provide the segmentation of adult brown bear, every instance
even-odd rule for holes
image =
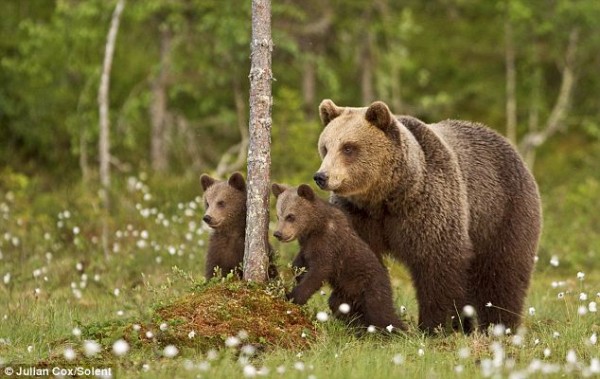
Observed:
[[[540,198],[535,180],[514,148],[500,135],[481,125],[463,121],[446,120],[435,124],[426,124],[414,117],[394,116],[384,102],[375,102],[367,108],[338,107],[329,99],[320,104],[320,117],[325,126],[318,143],[322,164],[314,178],[319,187],[332,192],[330,201],[338,205],[350,215],[355,229],[377,254],[389,253],[408,267],[414,284],[419,305],[419,327],[429,331],[447,324],[453,318],[455,323],[463,307],[468,304],[475,307],[481,328],[500,323],[513,328],[520,324],[521,313],[532,273],[541,227]]]

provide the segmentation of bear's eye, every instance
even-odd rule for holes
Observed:
[[[224,201],[220,200],[222,201],[218,201],[217,204],[217,205],[219,208],[223,208],[225,205]]]
[[[356,147],[352,145],[348,144],[342,147],[342,150],[343,154],[347,155],[351,155],[355,153],[356,151]]]
[[[208,209],[209,208],[209,204],[206,200],[205,202],[205,209]]]
[[[321,153],[324,158],[327,154],[327,148],[323,146],[321,149]]]
[[[290,214],[285,217],[285,221],[290,222],[294,222],[295,220],[295,216],[291,214]]]

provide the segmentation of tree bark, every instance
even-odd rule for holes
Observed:
[[[530,131],[524,136],[518,148],[531,169],[535,159],[536,149],[543,144],[551,137],[560,130],[563,121],[566,116],[570,103],[575,82],[574,65],[575,67],[576,54],[579,38],[579,29],[576,27],[569,32],[569,40],[565,55],[565,61],[562,72],[562,78],[561,85],[558,96],[546,123],[543,129],[534,131]]]
[[[506,136],[515,146],[517,142],[517,111],[516,88],[515,50],[513,35],[513,29],[509,14],[507,14],[505,21],[505,53],[506,75],[506,117],[507,121],[506,128]]]
[[[273,46],[271,36],[271,0],[252,0],[252,25],[250,87],[250,117],[249,121],[250,139],[248,153],[248,163],[247,224],[245,240],[244,271],[244,280],[263,282],[267,279],[268,256],[269,193],[271,159],[270,152],[271,136],[270,132],[272,123],[271,116],[272,101],[271,86],[272,79],[271,58]]]
[[[170,31],[166,28],[162,28],[160,32],[160,65],[158,73],[152,84],[152,101],[150,109],[151,133],[151,166],[154,171],[159,172],[165,172],[168,168],[168,159],[167,132],[168,126],[167,93],[168,77],[170,69],[170,57],[171,35]]]
[[[109,195],[110,185],[110,131],[109,108],[109,93],[110,75],[114,53],[116,38],[119,26],[120,18],[125,4],[125,0],[119,0],[114,10],[108,34],[98,95],[99,113],[99,125],[100,129],[99,138],[99,171],[101,188],[100,192],[104,209],[107,214],[110,210],[110,199]],[[103,227],[102,240],[105,256],[108,257],[108,231],[106,215],[103,222]]]

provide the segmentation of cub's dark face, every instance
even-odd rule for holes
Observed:
[[[314,206],[315,194],[307,185],[302,185],[297,188],[285,186],[277,184],[273,184],[272,188],[273,192],[277,199],[276,207],[277,215],[277,223],[276,230],[273,235],[282,242],[286,243],[291,242],[307,234],[315,223],[312,210]]]
[[[370,193],[372,185],[376,185],[381,176],[388,172],[394,146],[398,137],[398,129],[394,122],[394,118],[385,104],[378,102],[367,108],[360,108],[338,107],[330,100],[325,100],[321,103],[320,110],[321,118],[325,127],[319,138],[318,147],[322,163],[314,178],[318,186],[322,189],[331,191],[338,195],[346,196],[359,195],[363,193]]]
[[[227,181],[219,181],[212,178],[207,175],[202,175],[201,180],[201,185],[204,191],[203,197],[205,208],[205,212],[203,220],[209,226],[214,229],[220,229],[228,227],[235,223],[239,223],[245,219],[246,211],[246,194],[245,183],[242,176],[236,173]]]

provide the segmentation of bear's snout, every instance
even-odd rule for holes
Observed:
[[[206,215],[203,217],[203,221],[209,225],[212,223],[212,217],[210,215]]]
[[[275,231],[273,234],[275,238],[277,238],[279,240],[283,239],[282,238],[282,233],[279,231]]]
[[[314,176],[313,178],[316,184],[322,189],[326,189],[328,180],[329,179],[327,174],[323,172],[317,172]]]

